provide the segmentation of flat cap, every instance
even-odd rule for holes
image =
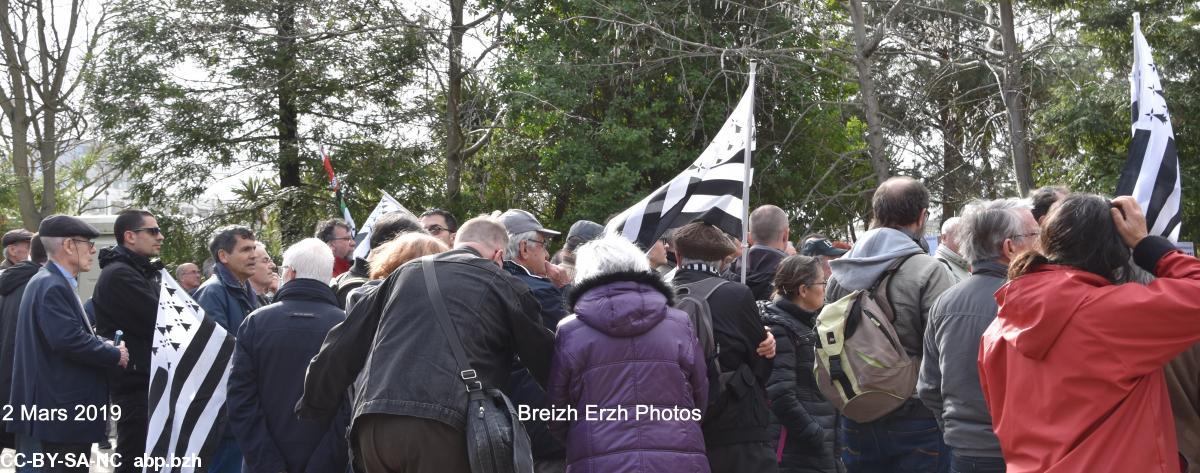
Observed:
[[[0,246],[6,247],[13,244],[21,242],[27,242],[31,241],[34,234],[24,229],[16,229],[7,232],[3,235],[2,242],[0,242]]]
[[[101,234],[97,229],[78,218],[65,215],[51,215],[41,221],[38,232],[39,236],[48,237],[63,237],[80,236],[88,238],[96,238]]]
[[[507,232],[512,235],[534,231],[554,236],[560,236],[560,232],[544,228],[536,218],[530,213],[524,210],[516,209],[510,209],[503,213],[499,217]]]
[[[584,220],[579,220],[572,225],[568,233],[566,245],[571,250],[583,244],[596,239],[602,236],[605,230],[603,226],[595,222]]]

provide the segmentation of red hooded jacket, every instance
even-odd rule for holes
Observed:
[[[1157,472],[1176,473],[1180,471],[1174,427],[1162,366],[1200,339],[1200,260],[1174,250],[1167,241],[1152,236],[1133,253],[1141,266],[1154,269],[1158,278],[1146,286],[1138,284],[1114,285],[1098,275],[1065,266],[1043,265],[1003,286],[995,295],[999,305],[999,314],[982,337],[979,357],[980,379],[1009,473]]]

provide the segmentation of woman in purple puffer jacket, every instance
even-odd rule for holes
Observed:
[[[581,473],[638,472],[709,472],[700,420],[707,402],[707,382],[704,356],[687,313],[671,308],[673,292],[651,269],[644,253],[621,237],[606,237],[579,247],[576,263],[576,284],[567,301],[575,313],[559,322],[547,400],[570,419],[549,422],[550,430],[566,443],[568,472]]]

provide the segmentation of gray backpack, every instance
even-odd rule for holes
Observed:
[[[920,365],[910,357],[902,345],[894,327],[895,313],[887,289],[891,278],[911,255],[896,259],[869,289],[855,291],[833,303],[826,305],[818,316],[814,328],[820,344],[816,349],[815,375],[818,386],[825,398],[849,419],[861,423],[873,421],[899,408],[914,394]]]

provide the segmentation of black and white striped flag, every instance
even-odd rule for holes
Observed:
[[[711,211],[719,215],[717,226],[729,234],[741,237],[745,210],[743,195],[747,172],[745,154],[746,142],[750,140],[753,151],[753,118],[751,112],[754,101],[752,84],[747,90],[714,139],[695,162],[680,174],[635,205],[614,217],[607,223],[606,232],[617,233],[647,249],[665,232],[686,224],[703,213]]]
[[[1132,124],[1133,137],[1128,159],[1117,186],[1117,195],[1132,195],[1144,209],[1150,233],[1167,237],[1177,243],[1180,229],[1181,209],[1181,189],[1178,160],[1172,125],[1156,65],[1153,60],[1151,49],[1141,32],[1139,15],[1134,13],[1133,42],[1134,61],[1131,76]]]
[[[225,329],[203,314],[203,310],[176,282],[166,270],[161,270],[159,308],[151,352],[151,375],[148,405],[150,410],[145,454],[156,459],[165,459],[168,466],[161,469],[144,468],[142,472],[191,472],[197,470],[187,461],[181,468],[171,468],[172,459],[187,458],[209,459],[222,434],[213,427],[226,400],[226,387],[230,371],[234,340]]]
[[[366,259],[369,254],[370,250],[369,242],[375,221],[379,218],[388,213],[395,212],[404,212],[416,216],[385,191],[384,192],[379,202],[369,215],[362,226],[355,235],[356,242],[356,247],[353,253],[353,257]]]

